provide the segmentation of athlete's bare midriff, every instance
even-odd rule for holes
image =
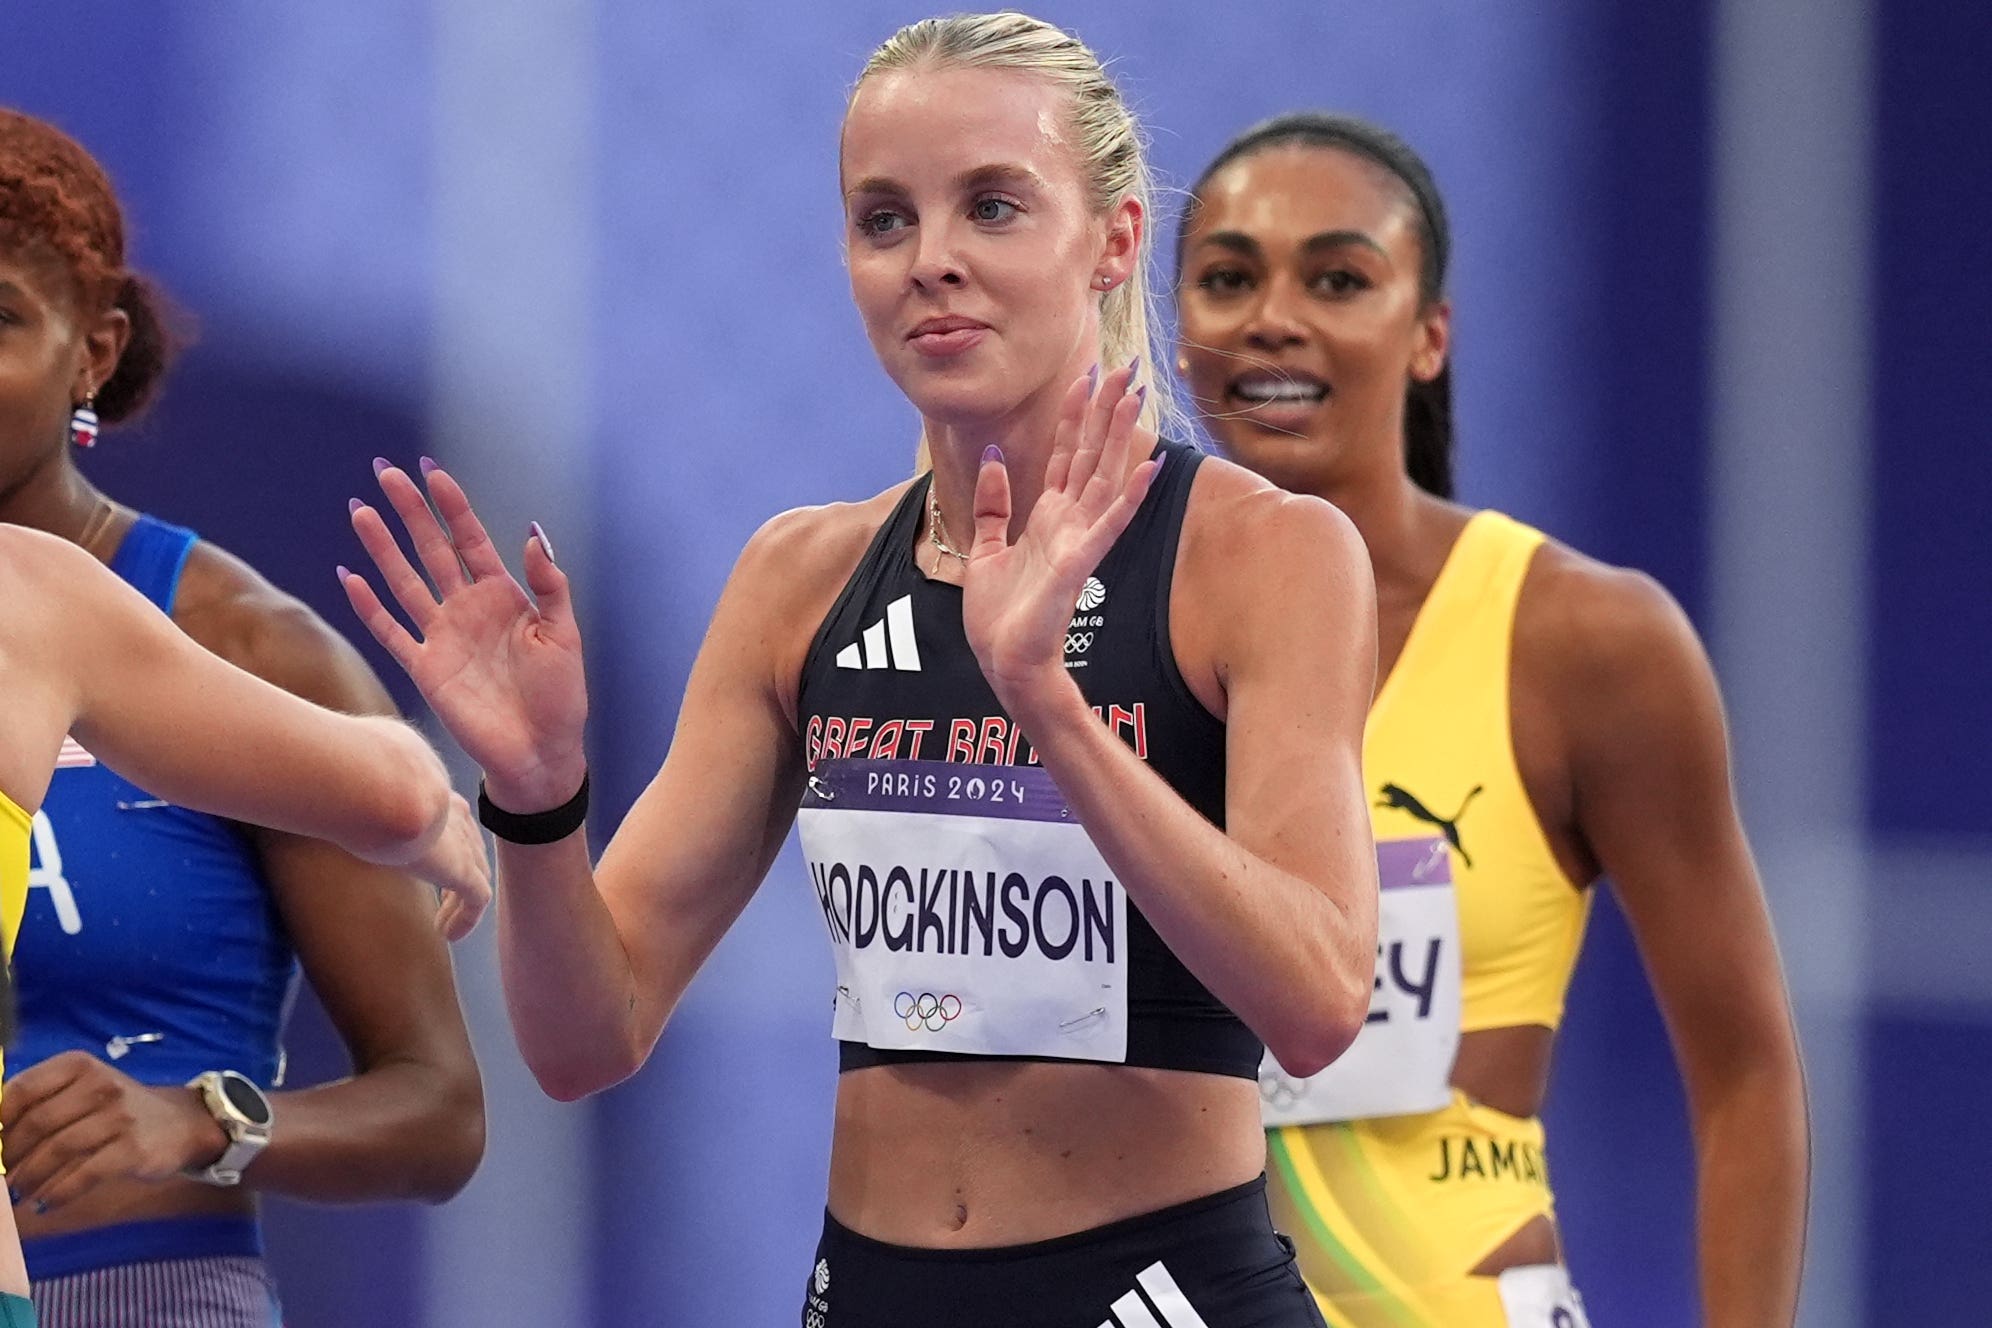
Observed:
[[[947,1063],[868,1067],[840,1076],[829,1185],[829,1211],[844,1225],[875,1240],[921,1248],[985,1248],[1043,1241],[1161,1209],[1250,1181],[1265,1168],[1257,1084],[1237,1077],[1116,1066],[1029,1062]]]

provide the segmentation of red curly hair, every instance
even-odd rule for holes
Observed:
[[[98,162],[78,143],[45,121],[0,107],[0,248],[20,254],[39,248],[52,251],[70,273],[81,310],[87,315],[122,308],[131,321],[131,338],[111,378],[99,387],[95,400],[97,412],[107,423],[127,419],[138,413],[155,393],[177,346],[165,320],[163,299],[146,280],[125,266],[125,225],[112,183]]]

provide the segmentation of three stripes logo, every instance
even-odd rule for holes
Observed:
[[[1193,1307],[1163,1263],[1158,1260],[1137,1275],[1137,1287],[1113,1302],[1110,1317],[1098,1328],[1208,1328],[1207,1323]]]
[[[907,594],[889,603],[884,618],[864,629],[861,638],[862,644],[852,643],[842,648],[835,657],[839,669],[878,669],[891,668],[901,671],[921,671],[921,663],[912,619],[911,596]]]

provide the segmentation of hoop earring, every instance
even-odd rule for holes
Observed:
[[[86,449],[94,446],[100,433],[100,420],[94,408],[94,393],[87,395],[84,402],[73,408],[70,424],[70,435],[73,446]]]

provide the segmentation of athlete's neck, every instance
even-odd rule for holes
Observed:
[[[1402,470],[1394,466],[1375,474],[1335,475],[1312,487],[1312,492],[1335,505],[1348,516],[1364,540],[1380,592],[1401,590],[1422,596],[1436,577],[1465,516],[1460,509],[1419,489]]]
[[[1006,414],[981,419],[923,420],[924,435],[933,462],[935,490],[948,543],[965,553],[974,539],[974,491],[985,450],[992,445],[1000,449],[1007,470],[1011,497],[1011,540],[1019,537],[1040,494],[1055,438],[1059,413],[1075,375],[1059,375]]]
[[[40,530],[77,543],[94,528],[103,531],[102,515],[109,500],[78,470],[65,453],[55,450],[10,487],[0,491],[0,521]]]

